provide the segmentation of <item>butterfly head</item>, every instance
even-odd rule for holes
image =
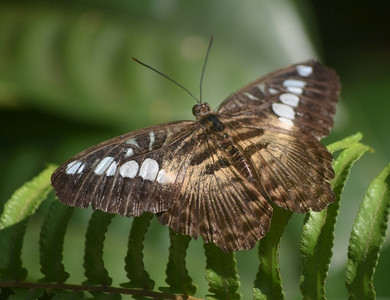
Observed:
[[[192,112],[194,116],[198,119],[203,116],[210,113],[211,109],[208,103],[198,103],[192,108]]]

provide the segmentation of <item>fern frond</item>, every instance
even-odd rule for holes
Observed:
[[[167,292],[183,294],[188,295],[194,295],[196,291],[197,287],[193,282],[187,271],[185,257],[186,259],[186,253],[191,237],[182,235],[174,232],[171,228],[169,231],[170,241],[169,255],[169,259],[166,270],[166,282],[169,286],[169,288],[160,288],[161,291]]]
[[[348,251],[348,260],[346,266],[346,284],[350,295],[350,299],[375,299],[376,297],[373,282],[374,273],[379,259],[379,252],[383,244],[386,234],[389,219],[390,201],[390,163],[386,168],[373,180],[368,189],[365,197],[361,205],[352,230],[350,240]]]
[[[65,282],[70,275],[65,271],[65,267],[62,262],[63,254],[62,256],[63,250],[64,238],[69,220],[72,215],[74,208],[65,205],[58,201],[53,201],[51,204],[47,215],[42,226],[39,243],[40,247],[40,257],[41,271],[44,277],[41,281],[54,282]]]
[[[85,275],[88,279],[82,284],[91,285],[95,284],[98,285],[111,285],[112,281],[108,274],[108,272],[104,266],[103,257],[103,250],[104,246],[105,234],[110,224],[112,219],[116,215],[102,212],[102,211],[97,210],[93,212],[89,222],[86,234],[85,249],[84,261]]]
[[[260,240],[258,248],[258,255],[260,263],[254,284],[254,299],[258,300],[263,299],[284,299],[284,294],[282,286],[278,260],[278,250],[284,229],[293,213],[275,206],[274,207],[270,230],[264,238]]]
[[[25,233],[28,220],[27,219],[14,225],[1,230],[0,233],[0,280],[23,280],[27,275],[27,270],[22,267],[22,262],[21,258],[23,242],[23,238]]]
[[[356,135],[337,143],[337,147],[331,146],[335,149],[347,148],[337,157],[333,164],[335,172],[335,177],[331,184],[335,194],[336,201],[320,212],[311,212],[306,216],[302,234],[301,246],[302,268],[301,282],[300,287],[304,299],[325,299],[325,282],[331,259],[333,253],[332,250],[334,242],[334,229],[340,205],[341,194],[352,166],[364,153],[370,149],[369,147],[359,143],[351,143],[351,139],[357,141],[356,137],[360,140],[360,136]]]
[[[24,237],[29,216],[33,214],[51,190],[50,177],[56,166],[50,165],[37,176],[17,189],[6,203],[3,211],[0,217],[0,277],[3,280],[23,280],[27,274],[27,270],[22,267],[22,263],[21,256]]]
[[[15,289],[14,292],[15,293],[11,295],[6,299],[11,300],[22,300],[20,299],[26,300],[30,300],[40,299],[40,297],[42,297],[44,293],[43,290],[39,289]]]
[[[24,236],[29,217],[49,193],[50,171],[46,170],[26,184],[13,195],[7,204],[0,219],[3,225],[0,231],[0,298],[9,299],[90,299],[91,295],[95,299],[121,299],[123,295],[131,295],[135,299],[200,299],[195,297],[196,287],[186,267],[187,251],[191,238],[169,231],[170,239],[169,255],[165,280],[169,287],[160,287],[161,292],[155,291],[155,282],[150,278],[143,261],[144,240],[153,215],[148,213],[133,219],[128,242],[128,249],[124,266],[129,282],[121,284],[122,287],[111,286],[112,280],[105,267],[103,257],[105,236],[114,215],[95,210],[90,218],[85,239],[84,267],[87,280],[78,284],[65,283],[69,276],[62,261],[65,234],[74,209],[55,201],[51,203],[42,226],[39,243],[40,247],[39,255],[43,279],[35,282],[25,282],[27,271],[23,266],[21,256]],[[330,151],[343,150],[334,162],[335,178],[331,183],[337,200],[325,210],[318,213],[309,213],[305,220],[302,236],[301,247],[302,266],[301,291],[304,299],[326,299],[325,290],[325,282],[332,254],[334,230],[342,192],[352,166],[370,148],[360,143],[361,134],[357,134],[329,146]],[[390,205],[390,164],[369,187],[356,219],[350,242],[347,267],[347,287],[352,299],[366,298],[374,300],[373,276],[386,232]],[[254,284],[254,299],[283,299],[284,295],[278,261],[278,249],[284,229],[293,213],[276,207],[269,232],[259,243],[258,254],[260,263]],[[240,283],[236,265],[235,254],[226,254],[214,244],[210,243],[204,245],[206,259],[206,278],[209,288],[208,299],[242,299],[239,290]]]
[[[23,220],[34,213],[39,206],[46,198],[49,192],[52,190],[50,182],[50,176],[57,167],[53,165],[50,165],[37,176],[17,189],[6,203],[3,211],[0,217],[0,230],[13,225]]]
[[[215,245],[211,243],[206,243],[204,246],[206,258],[206,276],[209,286],[209,291],[214,294],[207,296],[207,299],[214,300],[222,299],[231,300],[237,300],[241,299],[241,295],[238,291],[240,284],[236,264],[235,253],[227,254]]]
[[[125,259],[125,269],[130,282],[122,284],[120,285],[124,287],[140,288],[148,290],[153,290],[155,283],[150,277],[148,273],[145,269],[143,261],[143,244],[145,237],[147,231],[151,220],[153,216],[151,213],[145,213],[139,217],[135,217],[133,221],[129,237],[128,246],[128,250],[127,255]]]

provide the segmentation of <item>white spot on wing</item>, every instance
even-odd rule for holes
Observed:
[[[80,171],[78,171],[80,167],[82,164],[82,162],[78,161],[75,161],[71,162],[67,165],[65,173],[71,175],[76,173],[76,170],[78,174],[79,173],[83,170]],[[84,169],[84,164],[82,168],[83,169]]]
[[[145,159],[141,166],[139,173],[139,177],[140,176],[145,180],[155,181],[159,168],[158,163],[154,159],[148,158],[146,159]]]
[[[308,84],[304,81],[295,79],[288,79],[284,81],[283,84],[286,87],[297,87],[302,88],[306,86],[304,85]]]
[[[85,163],[81,165],[78,169],[76,173],[78,174],[82,173],[86,165]]]
[[[299,75],[305,77],[306,77],[312,74],[313,70],[314,69],[310,66],[304,65],[298,65],[296,68]]]
[[[113,161],[108,168],[106,172],[107,177],[108,176],[112,176],[116,174],[115,173],[117,168],[117,163],[114,161]]]
[[[290,106],[284,104],[278,103],[273,103],[272,106],[274,113],[280,117],[285,118],[292,120],[295,118],[295,113],[294,109]]]
[[[136,138],[130,138],[124,142],[130,145],[133,145],[137,147],[139,147],[139,146],[136,140],[134,139]]]
[[[139,168],[139,166],[137,162],[133,160],[132,160],[125,163],[120,167],[119,172],[122,177],[133,178],[136,176]]]
[[[283,118],[284,117],[279,117],[279,120],[286,124],[286,125],[293,126],[293,122],[289,119]]]
[[[163,184],[165,181],[166,177],[166,173],[164,169],[162,169],[158,172],[157,177],[157,179],[156,179],[158,183]]]
[[[303,89],[299,87],[294,87],[288,86],[287,89],[289,92],[300,95],[303,93]]]
[[[297,106],[300,100],[298,96],[294,94],[288,93],[284,93],[279,96],[279,98],[281,102],[290,106],[295,107]]]
[[[150,131],[149,134],[150,143],[149,146],[149,150],[152,150],[152,147],[155,140],[155,135],[153,131]]]
[[[269,88],[268,91],[269,93],[273,95],[279,93],[279,91],[273,88]]]
[[[254,100],[261,100],[255,96],[254,96],[250,93],[246,93],[248,92],[244,93],[244,95],[248,97],[249,99]]]
[[[244,96],[245,94],[249,99],[254,100],[258,100],[260,99],[255,96],[247,92],[244,92]]]
[[[265,89],[265,83],[261,83],[257,85],[258,90],[263,93],[264,93]]]
[[[94,170],[94,173],[97,175],[102,175],[104,173],[114,160],[114,158],[109,156],[108,156],[104,158],[103,158],[99,163]]]
[[[134,152],[132,148],[128,148],[126,151],[125,156],[123,157],[127,158],[132,156],[133,154],[134,156]]]

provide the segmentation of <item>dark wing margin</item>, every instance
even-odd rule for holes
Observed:
[[[85,208],[91,205],[93,209],[130,216],[138,216],[147,211],[154,213],[160,212],[168,209],[176,198],[177,190],[181,187],[186,166],[189,164],[185,162],[188,155],[180,156],[184,153],[191,153],[192,140],[197,131],[195,122],[187,121],[180,121],[138,130],[106,141],[82,152],[60,166],[52,175],[52,184],[60,201],[68,205]]]
[[[252,82],[239,90],[231,96],[226,99],[219,107],[218,113],[227,117],[232,117],[239,114],[254,113],[267,110],[281,118],[283,121],[291,123],[300,128],[303,132],[308,133],[319,139],[328,135],[333,125],[334,114],[340,91],[340,85],[338,77],[334,71],[322,65],[315,60],[311,60],[292,65],[266,75]]]

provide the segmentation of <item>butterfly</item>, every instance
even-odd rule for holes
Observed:
[[[139,216],[146,212],[155,213],[162,224],[167,225],[176,232],[196,238],[201,236],[205,242],[212,242],[228,253],[253,247],[269,230],[274,205],[299,213],[322,210],[335,199],[330,183],[334,176],[332,165],[332,156],[320,142],[331,130],[340,90],[340,83],[335,72],[314,60],[310,60],[283,68],[259,78],[234,93],[221,103],[217,111],[213,111],[207,103],[198,103],[192,109],[196,121],[177,121],[138,130],[114,138],[83,151],[60,166],[52,175],[52,184],[60,201],[68,205],[85,208],[89,206],[95,209],[127,216]]]

